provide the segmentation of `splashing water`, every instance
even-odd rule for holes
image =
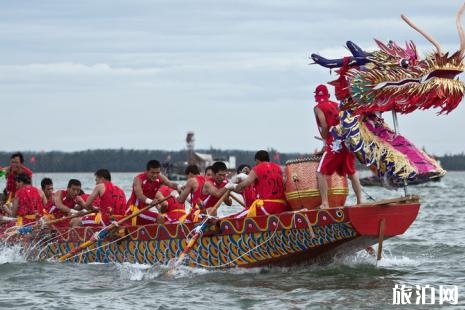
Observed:
[[[0,245],[0,264],[13,263],[22,263],[26,262],[26,259],[23,254],[21,245],[18,244],[14,245],[2,245],[4,244]]]

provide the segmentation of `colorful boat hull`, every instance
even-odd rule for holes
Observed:
[[[303,210],[253,218],[233,219],[222,219],[210,225],[186,257],[183,263],[191,267],[218,268],[274,266],[290,266],[306,263],[340,253],[342,248],[345,254],[353,253],[377,242],[380,220],[385,219],[384,239],[404,233],[417,216],[420,205],[417,199],[405,199],[400,203],[387,202],[382,204],[376,202],[367,205],[333,208],[325,210]],[[193,223],[180,224],[133,226],[122,228],[66,261],[74,263],[97,263],[124,262],[146,264],[166,264],[180,256],[197,224]],[[87,227],[71,229],[58,228],[54,230],[35,232],[21,238],[28,238],[30,243],[29,248],[35,250],[31,258],[41,260],[55,260],[69,252],[91,238],[98,228]]]

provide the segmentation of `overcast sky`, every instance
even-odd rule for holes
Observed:
[[[404,13],[441,43],[443,50],[456,51],[459,43],[454,17],[462,1],[416,1],[394,0],[388,1],[268,0],[220,1],[91,0],[87,1],[42,0],[38,1],[0,1],[0,57],[1,151],[46,151],[55,150],[70,151],[103,148],[121,148],[179,150],[185,148],[185,136],[188,131],[195,131],[195,148],[245,149],[250,150],[273,148],[283,152],[309,153],[322,145],[314,137],[317,133],[313,113],[313,90],[316,85],[334,79],[329,70],[310,64],[310,54],[315,52],[328,57],[348,55],[343,46],[347,40],[353,40],[366,51],[375,50],[374,39],[399,41],[414,40],[421,56],[433,50],[431,44],[403,22],[399,16]],[[418,146],[438,155],[465,152],[465,109],[462,105],[447,116],[437,116],[435,111],[416,112],[399,118],[401,133]]]

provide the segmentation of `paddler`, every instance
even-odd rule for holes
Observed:
[[[291,210],[285,199],[283,174],[280,166],[270,161],[268,152],[264,150],[260,150],[255,155],[255,160],[256,164],[244,180],[237,179],[225,185],[225,189],[232,190],[240,192],[252,184],[255,189],[257,197],[251,205],[251,206],[236,214],[228,216],[233,218],[250,217],[280,213]],[[237,184],[234,182],[240,182]]]
[[[173,189],[181,190],[182,186],[181,185],[171,181],[161,173],[161,166],[159,160],[149,160],[146,165],[146,171],[140,173],[134,177],[132,192],[126,206],[126,214],[134,213],[150,204],[152,204],[159,200],[163,199],[163,195],[158,192],[161,186],[165,185]],[[156,205],[152,208],[140,214],[132,219],[131,224],[134,225],[144,225],[158,223],[164,223],[164,217],[159,213],[164,213],[169,204],[165,201],[159,206]]]

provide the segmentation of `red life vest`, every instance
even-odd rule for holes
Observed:
[[[162,184],[162,179],[158,178],[154,181],[152,181],[148,180],[146,172],[143,172],[136,176],[136,177],[140,179],[143,193],[145,196],[151,199],[155,199],[156,192],[157,192]],[[135,205],[140,209],[146,206],[145,201],[140,201],[137,197],[134,190],[134,186],[130,197],[127,203],[127,207],[128,209],[131,205]]]
[[[112,215],[124,215],[126,208],[126,197],[124,192],[122,189],[108,181],[105,181],[104,184],[105,188],[105,192],[100,198],[100,206],[99,206],[102,216],[106,223],[106,218],[108,218]]]
[[[26,185],[16,191],[15,196],[18,200],[18,207],[16,215],[23,217],[29,215],[41,214],[40,213],[43,208],[43,200],[39,190],[31,185]]]
[[[6,191],[9,196],[11,192],[11,194],[13,198],[16,191],[16,178],[18,174],[23,173],[27,174],[31,179],[32,177],[32,171],[23,165],[20,166],[20,171],[17,173],[9,172],[6,177]]]

